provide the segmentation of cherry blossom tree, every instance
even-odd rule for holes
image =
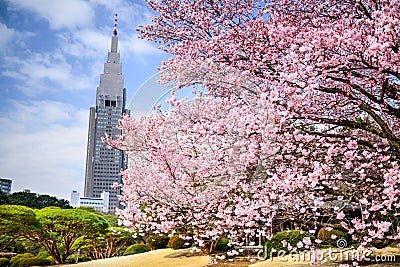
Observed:
[[[163,0],[147,0],[149,6],[159,14],[153,18],[153,24],[140,27],[141,37],[160,43],[163,49],[175,56],[161,66],[164,82],[175,82],[178,88],[193,84],[200,84],[209,90],[209,94],[216,97],[231,95],[243,96],[245,91],[249,94],[267,98],[267,109],[277,128],[275,162],[263,170],[264,188],[258,191],[265,193],[269,201],[278,199],[281,217],[290,217],[309,228],[311,220],[313,227],[330,222],[339,223],[359,240],[362,246],[374,240],[400,239],[398,220],[400,205],[399,195],[400,127],[399,35],[400,3],[394,0],[337,1],[321,0],[246,1],[224,0],[217,1]],[[250,89],[236,84],[243,84],[243,80],[251,80],[257,85]],[[260,157],[259,166],[267,166]]]
[[[260,129],[259,125],[267,125],[268,116],[259,113],[266,110],[246,105],[243,99],[235,97],[217,99],[207,96],[199,96],[191,101],[178,100],[173,92],[172,98],[168,100],[171,109],[139,121],[126,117],[119,123],[123,133],[118,140],[107,139],[110,146],[125,150],[130,160],[129,169],[123,173],[122,200],[128,205],[120,214],[126,225],[142,232],[169,233],[177,233],[188,239],[193,239],[203,252],[212,253],[222,236],[228,236],[234,239],[244,236],[249,232],[264,231],[263,226],[271,222],[272,214],[267,199],[262,200],[255,197],[253,189],[260,186],[265,181],[253,179],[261,153],[266,158],[272,155],[268,140],[261,141],[263,137],[271,139],[270,128]]]
[[[221,236],[225,235],[237,240],[247,235],[268,235],[267,227],[287,224],[313,232],[322,227],[338,227],[349,232],[362,248],[369,243],[382,246],[400,238],[398,220],[400,208],[400,79],[399,45],[400,3],[394,0],[337,1],[319,0],[264,1],[244,0],[195,1],[185,0],[147,0],[148,5],[159,14],[153,18],[153,24],[140,27],[141,37],[160,43],[162,48],[175,57],[163,63],[161,81],[173,84],[177,89],[192,85],[199,85],[206,90],[201,99],[188,103],[173,96],[169,101],[171,110],[138,122],[126,117],[121,122],[122,136],[117,140],[108,140],[110,145],[127,151],[132,162],[129,168],[124,174],[123,197],[129,208],[120,212],[125,224],[142,229],[164,232],[177,231],[195,240],[204,251],[212,252],[215,244]]]

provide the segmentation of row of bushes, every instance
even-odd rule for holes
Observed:
[[[173,237],[164,236],[150,235],[146,240],[146,245],[150,247],[152,249],[162,249],[168,247],[174,249],[174,250],[179,249],[183,249],[188,248],[193,246],[193,242],[190,240],[185,240],[181,238],[177,235],[171,236]],[[221,252],[225,252],[228,251],[228,247],[229,239],[225,238],[222,238],[217,245],[216,250]]]
[[[50,256],[50,258],[44,258],[35,256],[31,253],[26,253],[22,254],[19,254],[15,256],[10,259],[6,258],[0,258],[0,267],[20,267],[39,266],[45,266],[54,264],[54,263]]]
[[[10,259],[6,258],[0,258],[0,267],[19,267],[40,266],[44,266],[53,265],[54,261],[51,256],[47,256],[47,257],[39,255],[35,256],[31,253],[22,253],[24,254],[19,254],[15,256]],[[90,261],[90,258],[87,257],[83,255],[77,256],[79,255],[71,255],[67,258],[66,263],[74,263],[79,262]]]
[[[264,244],[270,249],[274,248],[276,251],[283,250],[288,251],[287,246],[288,245],[284,246],[282,241],[286,241],[291,247],[296,248],[299,242],[302,242],[305,237],[309,237],[310,241],[312,242],[316,239],[314,235],[313,235],[308,232],[297,230],[292,230],[290,231],[284,231],[276,234],[269,240]],[[146,239],[146,244],[148,247],[148,249],[160,249],[168,247],[175,249],[182,249],[190,247],[194,244],[188,241],[181,238],[177,235],[170,237],[164,236],[152,235]],[[340,239],[344,239],[349,241],[347,233],[343,232],[339,230],[333,229],[329,231],[323,228],[319,230],[317,237],[319,239],[322,241],[321,246],[336,246],[336,242]],[[228,244],[230,240],[226,238],[222,238],[219,242],[216,248],[216,251],[225,252],[229,250]]]
[[[31,253],[22,253],[24,254],[19,254],[15,256],[10,259],[6,258],[0,258],[0,267],[19,267],[40,266],[46,266],[54,264],[54,260],[50,256],[46,257],[45,253],[40,253],[36,256]],[[124,256],[127,255],[142,253],[149,251],[153,248],[144,244],[135,244],[128,247],[123,254]],[[66,263],[75,264],[73,263],[89,261],[92,259],[84,255],[77,255],[76,254],[68,256]]]
[[[11,257],[11,259],[7,258],[0,258],[0,267],[19,267],[40,266],[44,266],[53,265],[54,261],[51,256],[48,256],[46,252],[40,251],[36,256],[31,253],[27,253],[19,254],[15,256]],[[149,251],[153,248],[144,244],[135,244],[128,247],[122,255],[129,255],[141,253]],[[90,258],[84,255],[80,255],[72,254],[66,259],[66,263],[73,264],[79,262],[83,262],[92,260]]]
[[[186,241],[176,236],[171,237],[165,236],[151,235],[146,240],[146,244],[135,244],[128,247],[122,255],[130,255],[147,252],[151,250],[158,249],[166,248],[167,246],[174,249],[178,249],[190,247],[191,243],[187,245]],[[0,258],[0,267],[17,267],[40,266],[50,265],[55,264],[51,257],[49,257],[45,251],[40,251],[36,256],[31,253],[27,253],[19,254],[15,256],[10,259],[6,258]],[[72,263],[88,261],[91,259],[83,255],[70,255],[65,262]]]
[[[287,246],[288,245],[284,246],[282,241],[286,241],[291,247],[296,248],[299,242],[302,242],[305,237],[309,237],[309,239],[312,243],[316,238],[316,237],[308,232],[297,230],[292,230],[290,231],[284,231],[276,234],[269,240],[265,244],[269,249],[273,248],[277,250],[287,250]],[[166,236],[150,235],[146,240],[147,249],[160,249],[168,247],[174,249],[182,249],[190,247],[194,244],[188,241],[181,238],[177,235],[170,237]],[[318,231],[317,238],[322,241],[321,246],[336,246],[336,242],[340,239],[344,239],[348,241],[348,234],[339,230],[333,229],[329,231],[323,228]],[[219,242],[216,248],[216,251],[225,252],[229,250],[228,244],[230,240],[226,238],[222,238]],[[139,244],[131,246],[134,247]]]
[[[272,249],[278,251],[282,250],[289,253],[289,246],[298,250],[307,249],[307,244],[303,244],[304,238],[307,237],[310,242],[315,241],[316,237],[308,232],[299,230],[292,230],[288,231],[285,231],[274,234],[270,240],[265,243],[266,250],[269,255]],[[336,241],[342,239],[348,241],[348,234],[339,230],[333,229],[326,230],[322,228],[318,231],[317,237],[321,242],[321,247],[333,247],[337,246]]]

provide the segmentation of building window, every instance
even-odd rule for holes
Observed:
[[[108,107],[116,107],[116,101],[114,100],[105,100],[105,106]]]

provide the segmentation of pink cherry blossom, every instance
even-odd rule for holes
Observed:
[[[337,217],[336,215],[337,219],[341,220],[341,219],[345,218],[345,213],[344,215],[343,211],[340,211],[337,215]]]
[[[232,243],[243,244],[248,236],[266,238],[280,230],[279,225],[290,224],[293,228],[336,227],[358,237],[361,248],[375,238],[386,242],[400,239],[399,229],[395,228],[400,208],[400,117],[399,113],[400,77],[400,2],[394,0],[354,2],[313,0],[274,1],[234,0],[205,1],[171,0],[146,0],[156,14],[151,23],[139,28],[141,38],[156,42],[172,57],[160,66],[161,82],[170,84],[176,90],[190,86],[194,87],[195,100],[191,102],[178,98],[175,91],[167,102],[169,108],[157,109],[158,113],[138,121],[125,116],[120,123],[123,134],[116,140],[107,139],[110,146],[126,151],[130,160],[129,169],[123,172],[122,201],[128,205],[118,213],[126,224],[142,233],[155,231],[180,232],[192,239],[208,254],[222,236],[229,237]],[[324,225],[318,218],[329,218],[330,225]]]

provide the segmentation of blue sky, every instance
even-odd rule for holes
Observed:
[[[83,188],[86,154],[86,145],[89,108],[95,104],[95,93],[107,54],[110,48],[115,13],[118,13],[118,28],[119,46],[128,99],[132,98],[137,89],[150,77],[156,73],[156,69],[168,56],[151,43],[138,39],[136,29],[139,24],[149,23],[152,14],[143,1],[112,0],[0,0],[0,156],[0,177],[12,178],[13,182],[12,192],[28,189],[34,192],[53,195],[69,200],[71,190],[77,190],[82,193]],[[146,97],[146,93],[142,92],[141,96]],[[145,86],[147,91],[152,86]]]

